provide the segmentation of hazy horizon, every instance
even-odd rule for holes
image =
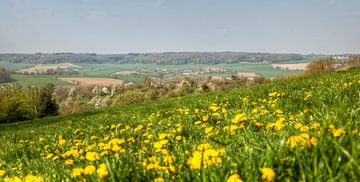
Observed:
[[[354,0],[343,1],[339,0],[314,0],[294,1],[274,0],[244,1],[228,0],[224,1],[208,0],[186,0],[182,1],[168,0],[65,0],[61,1],[51,0],[1,0],[0,5],[0,53],[21,53],[30,54],[38,52],[45,53],[85,53],[108,54],[179,52],[244,52],[318,54],[356,54],[360,53],[360,1]]]

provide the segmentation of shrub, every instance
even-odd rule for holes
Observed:
[[[20,86],[16,86],[8,85],[10,86],[5,86],[0,89],[0,123],[8,123],[17,121],[22,120],[34,118],[35,116],[33,108],[31,106],[31,102],[29,97],[28,96]]]
[[[304,72],[305,74],[310,75],[323,73],[335,70],[336,66],[336,62],[335,59],[328,57],[330,58],[323,58],[313,62],[307,65]]]
[[[123,105],[135,103],[140,103],[144,101],[145,99],[145,94],[143,93],[139,90],[129,90],[124,93],[116,96],[114,97],[112,105]]]
[[[349,58],[349,60],[345,63],[350,67],[360,67],[360,56],[353,56]]]
[[[3,68],[0,68],[0,83],[4,83],[12,81],[11,80],[11,75],[8,71]]]

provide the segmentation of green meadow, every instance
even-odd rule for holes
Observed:
[[[302,77],[260,85],[202,94],[194,94],[172,99],[162,99],[155,101],[83,112],[66,115],[0,125],[0,181],[9,181],[19,179],[33,179],[37,181],[189,181],[360,181],[360,69],[352,69],[347,71],[333,72],[315,76]]]

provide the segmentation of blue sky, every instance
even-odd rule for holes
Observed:
[[[313,53],[333,54],[338,53],[360,53],[360,0],[211,0],[0,0],[0,53],[66,52],[99,53],[153,52],[186,51],[240,51],[244,52]]]

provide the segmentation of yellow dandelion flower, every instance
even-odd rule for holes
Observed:
[[[86,159],[90,161],[94,161],[99,159],[99,154],[96,152],[87,152],[85,156]]]
[[[96,136],[91,136],[90,139],[93,140],[97,140],[99,138]]]
[[[243,182],[241,179],[239,174],[234,174],[230,176],[226,181],[227,182]]]
[[[81,175],[84,171],[84,169],[80,168],[73,168],[72,171],[72,175],[70,175],[74,178],[78,177],[76,176],[81,176]]]
[[[176,136],[176,140],[179,141],[182,139],[182,136]]]
[[[202,121],[206,122],[207,120],[208,122],[209,117],[210,116],[206,115],[202,117]]]
[[[205,134],[206,134],[210,133],[213,129],[213,127],[206,127],[205,130]]]
[[[159,140],[165,139],[167,136],[167,134],[165,133],[161,133],[159,136]]]
[[[155,182],[164,182],[165,180],[163,178],[159,177],[160,178],[156,178],[152,181]]]
[[[43,178],[32,175],[28,175],[23,178],[23,182],[44,182],[44,179]]]
[[[72,165],[74,161],[71,159],[69,159],[65,161],[65,165]]]
[[[261,178],[264,180],[267,180],[265,181],[269,182],[273,181],[276,175],[276,174],[272,168],[261,168],[260,170],[262,174]]]
[[[339,128],[337,129],[332,129],[332,133],[334,137],[339,137],[345,134],[345,131],[343,129]]]
[[[84,169],[83,173],[86,175],[90,175],[96,172],[96,167],[92,165],[87,165]]]
[[[6,173],[6,171],[4,170],[0,170],[0,177],[3,177]]]
[[[103,180],[104,179],[108,176],[108,172],[106,164],[102,163],[103,164],[100,164],[97,170],[97,173],[100,178],[101,179]]]
[[[15,176],[10,178],[6,178],[5,177],[4,182],[22,182],[22,181],[19,177]]]
[[[247,119],[245,115],[246,114],[236,114],[233,120],[232,119],[232,123],[236,124],[239,123],[246,121]]]

